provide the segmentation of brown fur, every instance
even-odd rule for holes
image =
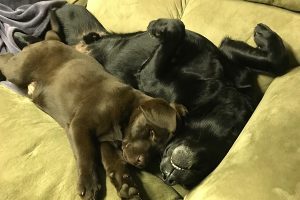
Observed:
[[[33,82],[34,89],[31,95],[32,101],[57,121],[66,131],[76,159],[79,177],[78,184],[78,192],[85,199],[94,199],[99,193],[100,188],[98,170],[96,159],[99,153],[96,145],[100,145],[100,152],[105,170],[116,187],[121,197],[127,199],[139,199],[139,193],[134,182],[131,177],[129,169],[125,161],[140,168],[144,167],[149,161],[154,152],[162,152],[166,144],[172,136],[177,126],[178,116],[185,114],[184,106],[171,104],[163,100],[152,98],[124,84],[118,79],[106,72],[100,64],[90,56],[83,54],[68,46],[58,41],[44,41],[27,46],[16,56],[8,55],[0,57],[0,70],[7,79],[20,87],[25,88]],[[124,139],[122,147],[125,160],[123,159],[122,152],[113,145],[112,141]]]

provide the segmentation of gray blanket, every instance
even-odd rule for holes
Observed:
[[[49,22],[50,18],[48,11],[53,8],[61,6],[67,2],[60,0],[53,0],[51,1],[45,1],[37,2],[31,5],[31,4],[22,5],[15,9],[10,8],[9,5],[1,4],[5,2],[0,1],[0,53],[10,52],[12,53],[16,53],[20,51],[20,49],[15,42],[12,34],[16,31],[20,31],[26,34],[38,37],[44,32]]]

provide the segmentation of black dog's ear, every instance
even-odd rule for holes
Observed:
[[[166,129],[171,133],[174,133],[176,129],[176,124],[177,114],[175,110],[165,101],[161,99],[153,99],[143,103],[139,108],[142,112],[148,122],[156,126],[161,128]]]

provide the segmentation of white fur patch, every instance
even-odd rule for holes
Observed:
[[[30,96],[32,96],[37,85],[37,82],[31,82],[28,86],[28,93],[27,91],[28,96],[32,97]]]

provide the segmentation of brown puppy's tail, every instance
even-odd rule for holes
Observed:
[[[59,36],[60,28],[58,20],[56,15],[54,11],[52,9],[50,12],[50,18],[51,30],[47,31],[46,35],[45,36],[45,40],[54,40],[61,41],[61,37]]]
[[[55,31],[51,30],[47,31],[47,32],[45,36],[45,40],[54,40],[61,41],[60,37],[58,35]]]

